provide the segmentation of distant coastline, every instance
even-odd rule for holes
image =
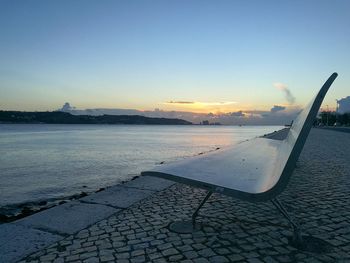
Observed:
[[[118,124],[141,125],[192,125],[192,123],[188,121],[180,119],[162,118],[155,118],[147,117],[139,115],[103,115],[99,116],[83,115],[73,115],[69,113],[59,111],[47,112],[33,112],[11,111],[0,111],[0,123],[10,123],[33,124],[37,123],[50,124]]]

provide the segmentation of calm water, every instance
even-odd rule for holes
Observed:
[[[32,201],[44,200],[52,198],[59,198],[84,191],[91,191],[128,180],[137,175],[143,170],[149,169],[163,161],[168,162],[184,158],[225,146],[247,139],[265,134],[282,128],[278,126],[253,126],[241,127],[219,126],[172,126],[114,125],[42,125],[0,124],[0,206],[8,205]]]

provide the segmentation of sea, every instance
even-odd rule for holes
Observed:
[[[61,125],[39,124],[0,124],[0,207],[11,207],[25,203],[59,199],[79,193],[84,192],[88,193],[96,190],[127,181],[139,175],[141,171],[150,169],[155,166],[208,152],[281,129],[281,126],[212,126],[192,125],[188,126],[166,125]]]

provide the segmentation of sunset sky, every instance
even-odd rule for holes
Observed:
[[[80,109],[93,108],[108,108],[150,110],[158,109],[207,113],[222,113],[242,111],[273,111],[273,106],[281,106],[285,111],[303,106],[312,98],[323,83],[334,71],[340,74],[329,92],[323,106],[335,107],[335,100],[350,95],[350,1],[318,1],[314,0],[292,1],[192,1],[185,0],[173,1],[31,1],[1,0],[0,8],[0,110],[56,110],[66,102]]]

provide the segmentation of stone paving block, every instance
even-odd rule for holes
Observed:
[[[167,180],[160,178],[149,176],[141,176],[137,178],[122,185],[128,187],[133,187],[135,188],[148,190],[155,191],[160,191],[165,189],[175,184],[173,181]]]
[[[214,256],[212,257],[208,260],[212,263],[225,263],[230,261],[226,258],[227,257],[222,256]]]
[[[117,185],[109,188],[105,190],[85,197],[79,200],[84,202],[88,202],[112,206],[118,208],[126,208],[141,200],[142,200],[154,193],[154,191],[137,189],[138,188],[133,188],[125,187],[121,185]]]
[[[0,263],[6,263],[15,262],[26,256],[55,242],[63,238],[62,236],[56,235],[38,230],[16,225],[11,223],[0,225]]]
[[[28,227],[47,230],[53,232],[65,234],[72,234],[97,222],[119,211],[119,210],[114,208],[96,204],[85,204],[78,201],[73,201],[68,203],[54,207],[50,209],[46,210],[20,220],[16,221],[14,224]]]

